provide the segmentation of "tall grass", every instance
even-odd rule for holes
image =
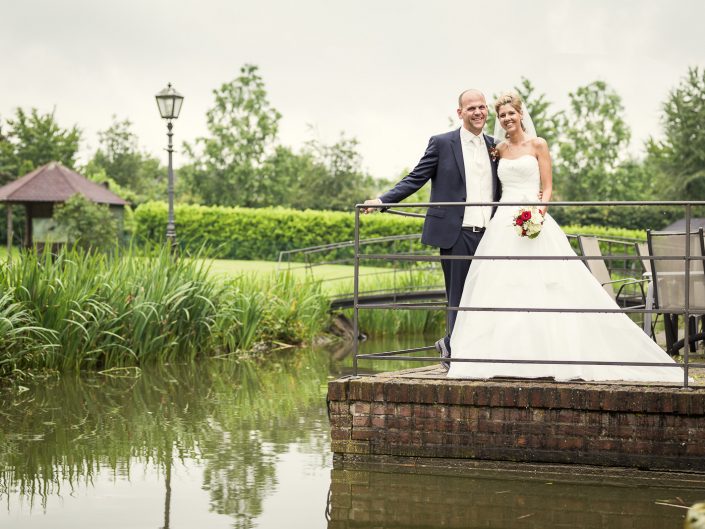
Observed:
[[[309,282],[296,282],[288,276],[260,279],[240,277],[225,283],[209,276],[207,260],[186,258],[174,259],[164,247],[138,252],[130,250],[119,256],[82,252],[75,249],[64,249],[55,257],[27,253],[0,268],[0,345],[0,375],[19,370],[42,368],[62,371],[89,368],[106,368],[190,360],[199,356],[238,352],[249,348],[261,340],[297,343],[321,329],[326,323],[326,302],[317,285]]]
[[[361,331],[369,335],[386,336],[404,334],[443,334],[445,322],[445,312],[442,307],[432,308],[428,310],[378,309],[366,309],[362,307],[359,311],[359,323]],[[443,276],[440,270],[410,270],[392,274],[366,277],[360,288],[366,292],[393,292],[404,293],[416,290],[443,289]],[[347,310],[345,314],[352,319],[352,310]]]

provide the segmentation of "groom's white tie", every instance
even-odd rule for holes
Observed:
[[[477,165],[481,164],[480,154],[481,152],[481,147],[482,139],[478,136],[474,136],[471,141],[473,148],[473,163]]]

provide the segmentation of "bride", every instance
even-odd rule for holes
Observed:
[[[675,363],[669,356],[623,313],[459,311],[451,340],[452,358],[473,358],[477,359]],[[460,307],[610,309],[619,308],[580,260],[473,260],[466,279]],[[502,186],[502,202],[533,202],[540,188],[543,203],[549,203],[552,192],[552,172],[548,144],[523,124],[522,100],[515,92],[502,94],[495,104],[497,121],[506,132],[506,140],[497,145],[500,158],[498,173]],[[612,380],[683,382],[683,369],[674,367],[594,365],[452,362],[447,377],[482,379],[494,377],[552,378],[559,380],[605,381]],[[550,215],[546,214],[542,229],[537,238],[520,237],[513,222],[519,207],[500,206],[491,220],[475,254],[481,256],[575,256],[566,236]]]

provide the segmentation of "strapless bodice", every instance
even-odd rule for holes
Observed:
[[[502,192],[501,201],[536,200],[540,189],[540,176],[538,164],[538,160],[532,155],[524,155],[514,159],[508,159],[504,158],[500,159],[498,167],[498,176],[502,186]]]

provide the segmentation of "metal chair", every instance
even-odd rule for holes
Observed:
[[[636,242],[635,245],[636,254],[642,258],[640,261],[644,274],[652,274],[651,262],[648,258],[650,254],[649,255],[648,243],[644,242]]]
[[[685,311],[685,276],[686,234],[673,232],[655,232],[647,229],[647,239],[652,271],[652,285],[656,309],[681,312]],[[690,234],[690,255],[700,259],[690,261],[690,278],[688,286],[689,298],[689,345],[691,351],[695,351],[695,346],[698,341],[705,340],[705,332],[703,325],[705,310],[705,241],[702,227],[698,231]],[[684,345],[684,339],[678,339],[679,327],[679,314],[663,313],[668,354],[675,355]],[[654,260],[659,256],[675,256],[674,260]]]
[[[603,259],[586,259],[584,262],[590,271],[616,303],[622,307],[642,308],[645,304],[646,294],[643,286],[646,281],[632,278],[612,279],[608,267]],[[582,256],[603,257],[597,237],[591,236],[587,236],[579,235],[578,240]],[[634,291],[635,286],[639,287],[638,291]],[[619,287],[615,292],[615,286]]]
[[[651,261],[649,257],[648,243],[644,242],[636,242],[634,244],[637,255],[642,258],[639,262],[641,265],[643,272],[642,276],[648,284],[645,301],[645,308],[653,309],[654,303],[654,298],[652,280],[652,274]],[[643,326],[645,332],[651,336],[657,342],[656,330],[659,314],[654,315],[650,313],[644,313]]]

